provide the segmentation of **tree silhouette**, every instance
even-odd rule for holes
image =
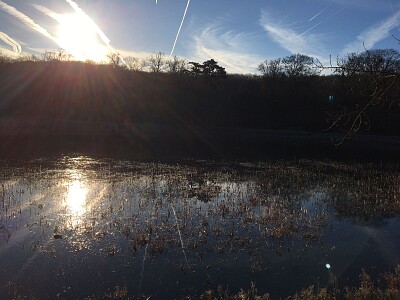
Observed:
[[[262,63],[258,65],[258,70],[264,77],[275,78],[275,79],[280,77],[284,75],[284,74],[280,57],[279,59],[267,60],[266,60]]]
[[[225,68],[222,67],[218,65],[216,61],[213,59],[212,59],[205,61],[203,64],[203,75],[206,77],[225,77],[226,75],[226,73]]]
[[[362,75],[377,76],[381,75],[398,73],[400,70],[400,52],[393,49],[375,49],[373,50],[369,50],[358,54],[356,53],[352,53],[348,54],[346,58],[342,59],[339,63],[339,68],[335,69],[337,73],[348,76],[355,75]]]
[[[136,71],[142,71],[145,66],[145,61],[136,57],[133,57],[129,56],[124,59],[127,66],[129,70]]]
[[[400,53],[392,49],[377,49],[375,50],[367,50],[359,54],[355,53],[348,54],[344,59],[338,61],[338,67],[330,67],[341,77],[341,89],[345,92],[344,96],[347,100],[338,107],[331,114],[332,124],[329,128],[338,127],[346,130],[345,136],[339,143],[350,137],[363,128],[367,129],[371,126],[370,115],[377,110],[372,108],[380,105],[382,106],[388,103],[388,107],[391,108],[400,104],[399,98],[400,86]]]
[[[190,70],[189,68],[189,73],[194,76],[201,76],[203,73],[203,65],[199,63],[195,62],[189,62]]]
[[[52,61],[70,61],[72,57],[71,54],[67,53],[64,49],[58,49],[56,50],[51,50],[45,51],[42,55],[42,60],[45,61],[49,62]]]
[[[115,67],[119,66],[121,59],[120,55],[117,53],[109,53],[107,56],[108,59],[110,64],[115,68]]]
[[[308,76],[317,75],[318,71],[315,64],[316,60],[312,57],[306,55],[300,54],[293,54],[282,59],[282,63],[284,72],[286,76],[291,77],[295,77]]]
[[[190,72],[192,75],[205,77],[206,78],[222,78],[226,77],[227,74],[224,68],[218,65],[218,63],[213,59],[211,59],[206,61],[202,64],[195,62],[189,62],[189,65],[191,65]]]
[[[185,59],[181,59],[176,56],[172,57],[174,58],[169,59],[165,62],[166,66],[166,71],[169,73],[173,73],[182,74],[186,72],[187,70],[187,62]]]
[[[146,64],[150,70],[150,71],[154,73],[158,73],[162,72],[163,68],[165,64],[164,58],[164,54],[161,52],[157,52],[159,53],[153,54],[147,59]]]

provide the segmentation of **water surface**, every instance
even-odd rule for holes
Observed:
[[[330,162],[312,161],[245,163],[218,163],[207,161],[194,161],[176,164],[150,163],[94,158],[82,156],[64,156],[55,158],[26,161],[2,161],[0,175],[0,298],[9,298],[13,295],[54,299],[101,297],[118,292],[132,296],[147,295],[153,299],[180,298],[199,295],[220,285],[234,293],[254,282],[260,293],[268,292],[274,297],[288,296],[303,288],[313,285],[325,286],[331,284],[332,274],[340,287],[357,284],[361,268],[368,270],[372,275],[391,270],[399,263],[400,233],[400,176],[397,166],[358,164],[349,165]]]

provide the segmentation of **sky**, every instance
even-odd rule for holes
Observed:
[[[34,54],[39,55],[47,50],[64,49],[73,55],[75,59],[101,61],[106,59],[108,53],[118,53],[123,57],[147,57],[153,53],[162,52],[167,57],[174,55],[193,61],[201,62],[213,58],[229,72],[242,74],[257,73],[257,66],[263,61],[287,56],[296,53],[300,53],[318,58],[324,65],[329,65],[331,57],[334,64],[337,57],[343,57],[350,52],[360,52],[366,49],[389,48],[400,50],[399,42],[392,36],[400,37],[400,0],[183,0],[18,0],[0,0],[0,52],[15,57],[21,55]]]

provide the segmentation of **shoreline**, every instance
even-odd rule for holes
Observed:
[[[183,127],[152,124],[120,124],[103,122],[69,121],[43,121],[8,119],[0,119],[0,158],[17,157],[41,156],[73,153],[128,158],[143,160],[211,159],[221,160],[228,159],[260,160],[277,159],[325,159],[351,161],[400,161],[400,136],[389,136],[369,134],[364,133],[355,135],[337,147],[334,142],[344,135],[334,133],[314,132],[290,130],[234,128],[218,127],[214,128],[198,127]]]

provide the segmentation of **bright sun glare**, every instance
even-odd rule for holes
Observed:
[[[86,200],[87,189],[83,182],[82,182],[78,180],[74,180],[69,186],[68,188],[68,192],[66,202],[68,208],[72,214],[76,216],[80,216],[83,215],[85,209],[84,207]]]
[[[85,61],[90,60],[98,62],[106,60],[107,52],[108,52],[106,46],[100,42],[96,29],[90,21],[77,14],[65,14],[58,17],[59,24],[57,38],[58,43],[67,53],[71,54],[74,59]]]

